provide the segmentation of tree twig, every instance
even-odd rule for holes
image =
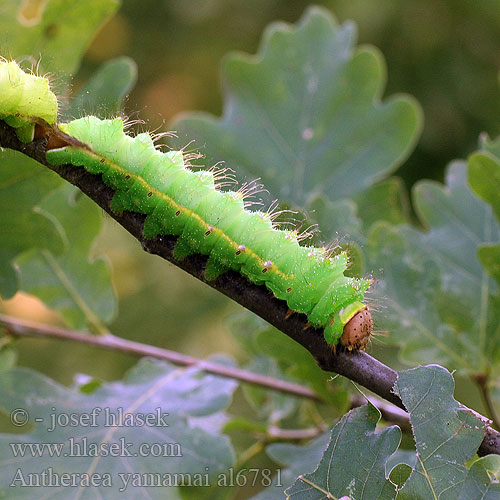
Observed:
[[[113,213],[110,207],[114,191],[104,184],[100,175],[89,174],[84,168],[68,164],[56,167],[49,165],[46,160],[44,138],[26,144],[19,141],[14,130],[0,120],[0,146],[20,151],[51,169],[67,181],[76,186],[110,215],[140,242],[145,251],[162,257],[224,294],[258,315],[307,349],[314,358],[319,367],[326,371],[335,372],[348,378],[370,390],[381,397],[404,409],[402,402],[392,390],[398,374],[389,367],[361,351],[350,353],[339,350],[336,355],[324,340],[322,331],[311,328],[305,329],[308,324],[306,316],[302,314],[287,315],[288,309],[286,302],[276,299],[266,287],[254,285],[238,273],[230,271],[209,282],[204,279],[204,270],[207,258],[201,255],[192,255],[180,261],[174,258],[173,251],[177,239],[172,236],[158,236],[153,239],[144,238],[143,231],[145,216],[134,212]],[[481,456],[490,453],[500,454],[500,433],[489,427],[486,430],[486,435],[478,451]]]
[[[96,335],[59,328],[51,325],[45,325],[0,314],[0,323],[6,327],[8,332],[16,336],[56,338],[62,340],[66,340],[111,350],[115,350],[141,356],[148,356],[185,366],[194,366],[205,372],[223,376],[292,395],[321,401],[320,397],[312,390],[305,386],[276,378],[237,368],[193,357],[174,351],[121,338],[109,333],[105,335]]]
[[[296,440],[301,440],[310,439],[314,438],[327,431],[328,429],[317,427],[306,428],[300,429],[284,429],[276,426],[272,426],[267,429],[267,433],[266,437],[269,442],[285,440],[285,441]]]

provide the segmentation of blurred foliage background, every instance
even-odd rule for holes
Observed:
[[[352,20],[358,25],[359,41],[379,47],[385,59],[388,77],[384,97],[400,93],[412,94],[421,104],[425,117],[423,133],[413,153],[396,174],[403,179],[408,192],[417,180],[427,178],[443,181],[444,168],[453,159],[466,157],[476,149],[478,135],[484,131],[492,137],[500,135],[498,73],[500,62],[500,0],[448,0],[394,1],[331,0],[314,2],[327,8],[341,22]],[[138,128],[162,131],[169,130],[174,117],[183,111],[200,110],[220,116],[224,97],[220,75],[221,60],[228,52],[237,51],[253,54],[257,52],[265,28],[273,21],[296,22],[313,2],[303,0],[142,0],[124,0],[120,9],[102,28],[86,51],[81,67],[72,80],[72,94],[76,94],[105,62],[120,56],[129,56],[137,65],[138,82],[125,103],[124,115],[145,121]],[[132,237],[105,215],[104,226],[94,249],[94,256],[105,255],[112,262],[114,283],[119,301],[119,313],[109,329],[116,335],[201,357],[222,351],[235,357],[242,367],[252,360],[250,367],[257,371],[282,376],[273,358],[256,358],[268,349],[290,357],[301,372],[300,354],[291,347],[283,352],[278,334],[266,335],[266,327],[257,319],[240,318],[243,308],[158,257],[146,254]],[[106,380],[117,379],[137,361],[131,356],[74,344],[36,339],[20,339],[17,344],[20,365],[28,366],[70,385],[78,372]],[[63,325],[61,318],[35,298],[19,293],[12,299],[0,303],[1,312],[42,322]],[[278,395],[268,396],[248,388],[237,392],[231,411],[238,416],[266,412],[266,406],[286,407]],[[308,380],[318,379],[332,391],[324,420],[332,420],[332,405],[340,416],[348,406],[346,388],[353,388],[348,381],[337,379],[333,385],[324,373],[319,376],[312,371]],[[484,410],[476,388],[469,379],[458,378],[456,398],[480,412]],[[384,345],[384,338],[378,338],[368,351],[397,370],[402,366],[397,360],[397,348]],[[252,445],[251,436],[236,432],[231,436],[237,450]],[[298,418],[306,422],[317,417],[305,401]],[[63,117],[74,118],[71,99],[63,104]],[[51,75],[57,89],[59,75]]]
[[[388,69],[388,80],[385,95],[403,92],[416,96],[424,110],[425,122],[423,134],[413,154],[398,172],[408,188],[421,177],[442,180],[444,167],[453,158],[464,157],[476,148],[478,133],[485,131],[494,138],[499,132],[500,95],[496,78],[500,61],[500,2],[496,0],[477,2],[458,0],[389,1],[333,0],[314,3],[327,7],[341,22],[351,18],[358,26],[360,43],[376,45],[384,55]],[[148,129],[168,129],[168,123],[178,112],[200,109],[220,116],[223,97],[219,75],[221,59],[231,50],[256,53],[264,29],[272,21],[296,22],[311,2],[299,0],[163,0],[125,1],[118,12],[101,30],[85,54],[82,67],[73,80],[73,93],[78,90],[103,62],[122,55],[130,56],[138,64],[138,83],[127,100],[125,112],[129,117],[144,119]],[[110,328],[115,334],[199,356],[222,350],[238,357],[244,355],[226,327],[225,318],[242,310],[237,305],[158,258],[145,254],[134,239],[107,217],[95,254],[105,253],[113,263],[114,280],[120,302],[120,313]],[[30,366],[65,383],[70,383],[75,373],[81,372],[106,379],[118,378],[135,360],[127,355],[96,350],[82,346],[31,339],[19,341],[20,364]],[[37,300],[20,294],[3,304],[4,312],[45,322],[59,322],[57,316],[43,307]],[[464,400],[478,409],[478,404]]]

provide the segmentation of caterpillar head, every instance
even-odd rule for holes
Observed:
[[[344,326],[342,335],[339,342],[350,351],[355,350],[364,350],[369,340],[373,327],[373,322],[372,317],[368,309],[364,308],[356,313]]]

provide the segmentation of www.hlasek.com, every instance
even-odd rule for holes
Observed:
[[[137,446],[133,442],[128,442],[122,437],[113,442],[89,442],[87,437],[78,438],[70,437],[67,441],[59,443],[45,443],[25,442],[9,443],[11,451],[13,457],[17,458],[32,457],[63,457],[67,458],[78,457],[182,457],[182,446],[178,443],[149,443],[145,442],[141,443]]]
[[[62,442],[20,442],[10,443],[11,454],[14,458],[37,457],[67,458],[74,457],[183,457],[182,448],[179,443],[165,442],[142,442],[135,447],[135,443],[126,441],[124,437],[117,438],[114,433],[121,428],[140,427],[158,427],[165,428],[169,426],[167,421],[168,413],[164,413],[157,407],[153,413],[136,413],[128,412],[121,407],[113,409],[97,407],[86,413],[69,413],[57,412],[52,407],[52,412],[46,417],[37,417],[33,420],[38,423],[46,423],[46,432],[51,433],[58,428],[92,428],[94,436],[99,428],[113,428],[106,429],[102,440],[90,440],[85,436],[67,438]],[[29,423],[29,414],[24,408],[15,408],[10,415],[11,422],[19,428]]]
[[[189,486],[208,487],[215,485],[219,487],[231,487],[258,486],[267,487],[273,485],[282,489],[281,478],[281,469],[276,470],[253,468],[236,470],[232,467],[226,473],[220,473],[213,479],[207,466],[204,472],[194,473],[137,473],[133,472],[101,473],[94,472],[90,473],[59,473],[50,467],[38,473],[25,473],[19,468],[9,486],[13,487],[38,487],[61,488],[106,487],[104,488],[118,487],[119,492],[123,492],[129,488],[147,488]],[[275,479],[273,484],[273,473]]]

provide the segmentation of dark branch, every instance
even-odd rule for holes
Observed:
[[[0,120],[0,146],[20,151],[46,166],[77,187],[102,208],[140,242],[145,251],[158,255],[174,264],[237,302],[247,309],[258,315],[307,349],[322,369],[340,374],[372,391],[381,397],[404,409],[403,402],[391,391],[398,375],[394,370],[361,351],[350,353],[339,350],[336,355],[325,341],[321,330],[308,328],[307,317],[302,314],[294,314],[285,320],[288,310],[286,302],[276,299],[265,286],[256,286],[237,273],[229,271],[210,283],[205,280],[203,274],[207,258],[201,255],[191,256],[181,261],[176,260],[173,255],[176,238],[172,236],[160,236],[153,239],[144,238],[143,233],[144,215],[131,212],[116,214],[111,211],[110,206],[114,191],[105,185],[100,176],[88,173],[85,169],[71,165],[55,167],[47,163],[45,156],[45,138],[26,144],[20,142],[12,128]],[[478,452],[483,455],[490,453],[500,454],[500,433],[488,427],[488,432]]]

